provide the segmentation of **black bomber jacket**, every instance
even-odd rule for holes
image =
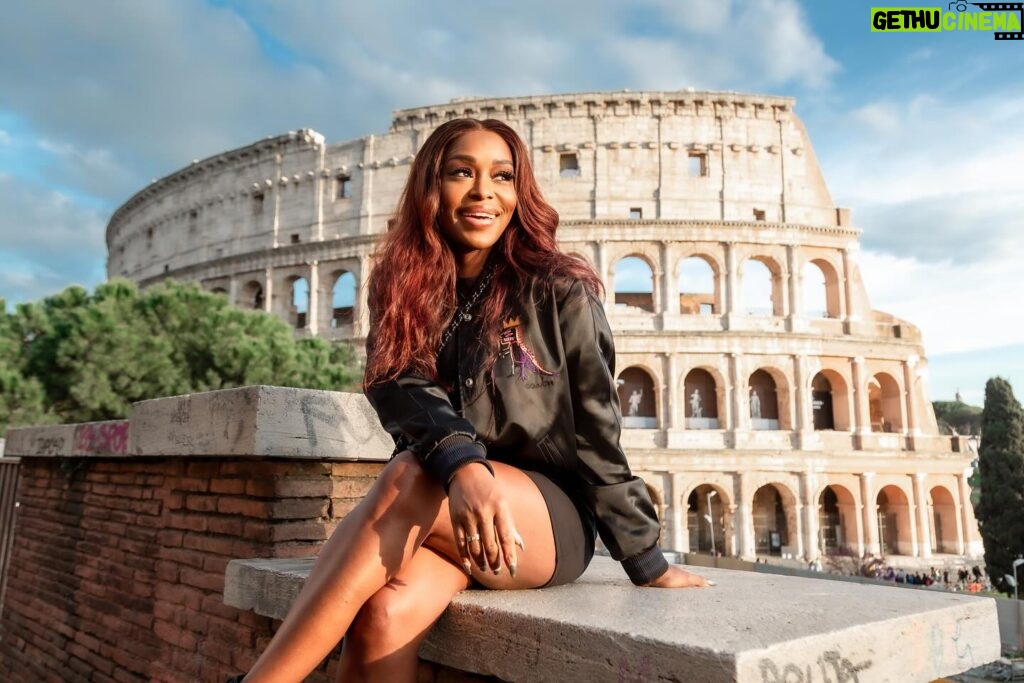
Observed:
[[[546,473],[565,488],[573,488],[591,509],[599,536],[635,584],[644,584],[660,576],[668,566],[657,544],[661,524],[643,480],[632,474],[620,444],[621,416],[615,383],[613,338],[601,302],[573,279],[547,286],[535,285],[513,316],[503,322],[497,360],[489,373],[472,350],[481,333],[477,324],[463,322],[447,345],[456,344],[457,362],[452,362],[452,386],[447,390],[439,383],[412,373],[370,387],[366,393],[384,427],[396,441],[396,451],[407,448],[420,458],[426,470],[446,488],[457,469],[470,462],[491,459]]]

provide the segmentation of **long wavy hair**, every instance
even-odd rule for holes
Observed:
[[[526,147],[516,132],[502,121],[464,118],[445,122],[430,135],[416,156],[395,214],[374,256],[374,267],[368,283],[368,301],[371,321],[364,386],[369,387],[409,371],[437,381],[436,354],[443,333],[456,310],[457,266],[455,256],[436,222],[441,206],[440,189],[443,163],[453,143],[465,133],[478,130],[492,131],[503,139],[512,153],[517,206],[508,226],[489,253],[488,266],[494,268],[494,277],[478,308],[486,366],[492,366],[497,354],[500,323],[512,310],[514,302],[527,293],[532,282],[548,284],[559,278],[578,278],[591,293],[599,294],[602,284],[596,273],[583,261],[560,252],[556,244],[557,212],[545,201],[535,179]]]

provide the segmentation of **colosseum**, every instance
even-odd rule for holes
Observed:
[[[910,323],[872,309],[857,265],[858,237],[848,209],[834,207],[811,144],[791,98],[719,92],[678,91],[602,93],[464,100],[395,112],[389,131],[333,145],[308,128],[274,137],[200,161],[150,184],[117,209],[107,227],[108,275],[126,277],[144,286],[169,278],[197,281],[240,306],[273,312],[297,327],[296,333],[361,344],[368,330],[365,289],[375,237],[384,231],[415,153],[435,126],[454,117],[502,118],[518,130],[530,148],[539,184],[560,214],[559,244],[594,266],[607,286],[606,307],[617,341],[619,391],[625,427],[622,440],[633,467],[648,483],[662,510],[664,547],[669,550],[812,561],[822,555],[884,555],[891,564],[930,566],[957,563],[983,554],[970,499],[971,456],[961,438],[940,435],[925,386],[927,368],[920,332]]]

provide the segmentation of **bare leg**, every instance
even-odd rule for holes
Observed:
[[[470,581],[461,567],[423,545],[391,581],[372,596],[362,607],[344,639],[338,678],[339,683],[355,683],[363,681],[415,682],[417,677],[418,650],[430,627],[444,611],[455,594],[468,587]]]
[[[366,601],[395,578],[423,544],[459,563],[444,490],[430,478],[413,455],[405,451],[390,462],[363,501],[343,520],[325,546],[304,587],[272,641],[245,679],[246,683],[298,683],[305,678],[342,638]],[[540,492],[526,475],[514,468],[494,462],[496,481],[506,493],[517,528],[525,541],[526,550],[520,554],[519,571],[514,579],[506,570],[497,576],[474,569],[473,576],[489,587],[518,588],[541,586],[553,574],[555,558],[550,520]]]

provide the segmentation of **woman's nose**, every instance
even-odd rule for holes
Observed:
[[[473,196],[482,198],[493,196],[493,184],[490,178],[483,174],[479,174],[472,186],[472,192]]]

